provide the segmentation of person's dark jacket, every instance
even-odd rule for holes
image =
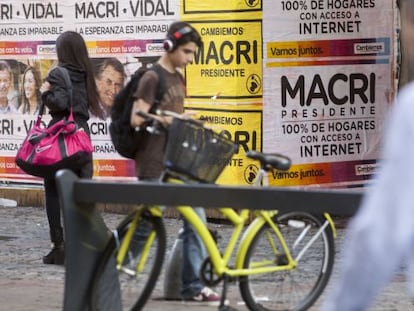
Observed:
[[[42,94],[42,100],[48,109],[52,118],[48,126],[53,124],[64,118],[69,116],[70,107],[68,90],[63,76],[58,68],[53,68],[45,79],[51,84],[51,89]],[[89,118],[89,109],[86,90],[86,73],[81,69],[69,64],[61,64],[59,65],[67,69],[72,83],[72,110],[75,121],[79,126],[83,127],[88,134],[90,133],[87,122]]]

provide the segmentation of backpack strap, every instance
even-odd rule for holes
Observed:
[[[158,80],[157,91],[155,95],[154,103],[152,105],[150,109],[150,112],[155,112],[160,104],[165,92],[166,87],[165,78],[163,72],[163,70],[159,64],[155,64],[149,69],[156,72],[158,76]]]

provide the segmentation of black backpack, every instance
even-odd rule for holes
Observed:
[[[155,101],[149,111],[153,113],[157,108],[165,92],[165,82],[162,73],[162,69],[159,65],[155,65],[150,68],[141,67],[132,75],[130,80],[119,93],[115,97],[113,106],[111,110],[111,122],[109,126],[109,130],[112,142],[118,153],[124,157],[134,159],[135,155],[145,139],[150,134],[144,130],[136,131],[130,124],[131,112],[134,100],[133,95],[136,90],[140,80],[144,73],[150,70],[154,70],[158,75],[159,79]]]

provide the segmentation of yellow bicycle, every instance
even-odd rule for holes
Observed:
[[[277,202],[268,202],[274,205],[271,209],[258,211],[244,210],[237,211],[231,208],[219,208],[220,213],[234,226],[228,244],[220,248],[206,225],[190,206],[177,206],[177,210],[195,229],[204,243],[209,255],[205,260],[200,273],[201,278],[207,286],[214,286],[223,281],[223,288],[220,309],[225,310],[225,304],[227,285],[229,281],[238,281],[242,298],[250,310],[306,310],[315,303],[327,284],[333,268],[335,226],[329,214],[315,215],[305,211],[296,211],[280,214],[277,209]],[[162,269],[166,248],[166,233],[162,216],[162,206],[141,206],[128,216],[124,220],[113,233],[94,276],[91,298],[91,309],[96,311],[99,299],[99,284],[105,271],[115,260],[118,273],[123,308],[129,310],[141,310],[151,295]],[[165,161],[166,169],[162,182],[171,183],[200,182],[214,182],[235,151],[233,143],[193,120],[180,119],[176,116],[170,128]],[[256,185],[267,186],[267,172],[274,169],[289,170],[291,160],[281,155],[250,151],[245,155],[261,163],[255,181]],[[147,230],[136,230],[140,225]]]

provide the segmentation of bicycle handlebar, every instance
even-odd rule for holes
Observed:
[[[163,117],[171,117],[175,118],[189,122],[192,122],[196,124],[203,125],[204,123],[203,121],[186,117],[185,115],[174,112],[175,111],[157,109],[155,113],[155,114],[148,113],[141,110],[137,110],[136,109],[135,114],[143,118],[144,118],[145,122],[150,122],[148,121],[157,122],[161,123],[160,122],[155,116],[155,115]]]
[[[135,114],[143,118],[144,119],[144,123],[140,126],[136,128],[136,130],[140,130],[143,128],[148,132],[152,134],[159,134],[161,128],[164,128],[164,125],[151,114],[143,111],[141,110],[137,110],[136,109]]]
[[[264,153],[257,151],[250,150],[246,152],[246,156],[252,159],[256,160],[260,162],[262,168],[267,171],[274,169],[285,171],[289,170],[291,166],[291,159],[288,157],[281,154],[273,153]],[[181,114],[172,111],[159,109],[156,111],[156,115],[161,116],[167,116],[171,117],[176,118],[201,125],[204,123],[199,120],[188,118]],[[148,131],[153,132],[152,128],[157,125],[160,126],[164,126],[157,120],[153,114],[148,113],[138,110],[134,112],[143,118],[147,121],[151,121],[155,123],[150,128],[146,127]]]
[[[143,122],[148,122],[156,119],[152,115],[148,113],[138,109],[138,110],[135,111],[135,114],[141,117],[146,121]]]

